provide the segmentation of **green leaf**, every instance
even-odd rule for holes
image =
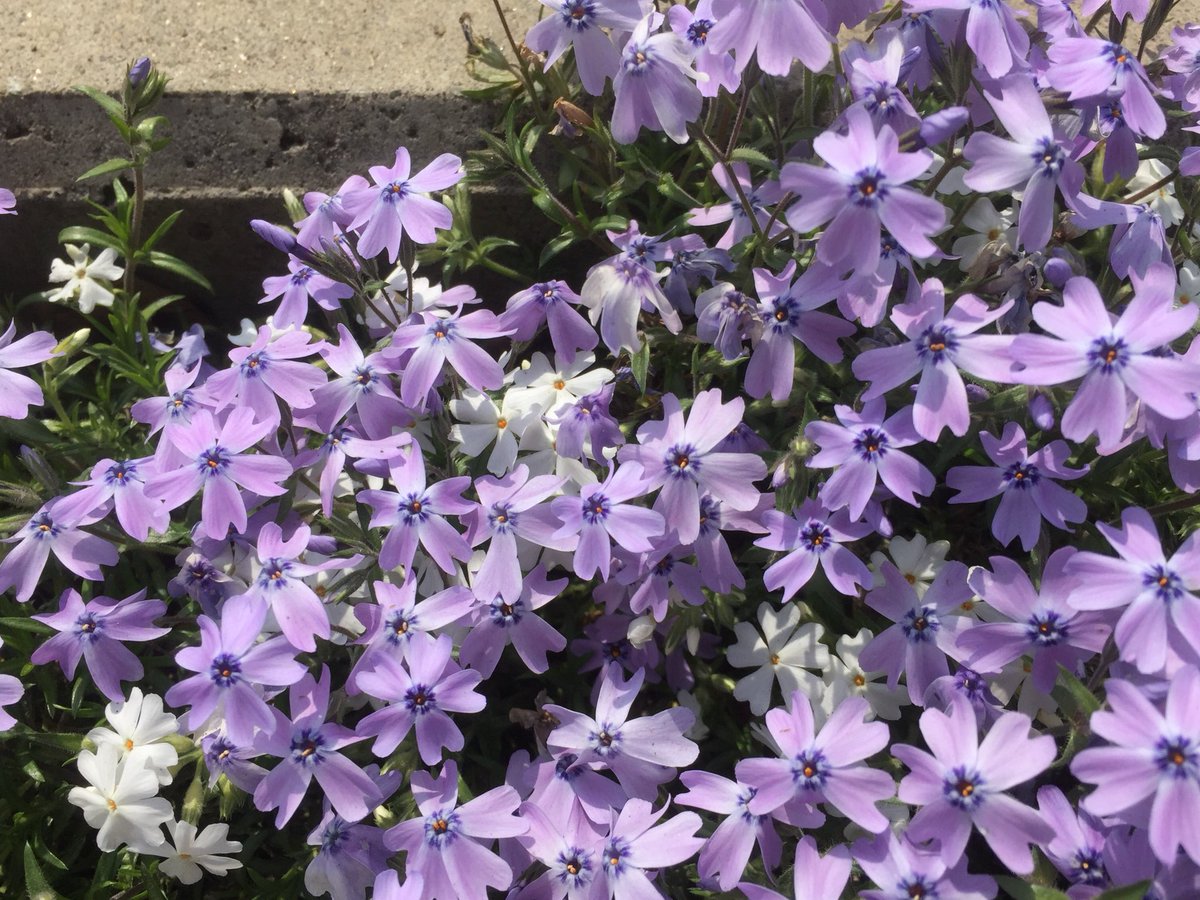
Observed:
[[[26,888],[29,900],[59,900],[59,895],[55,892],[46,879],[38,863],[32,847],[27,841],[24,850],[24,864]]]
[[[116,157],[108,160],[90,169],[83,174],[77,177],[77,182],[100,176],[122,172],[132,167],[130,160],[120,157]]]
[[[571,246],[575,239],[574,235],[570,233],[565,233],[557,236],[549,241],[544,247],[540,255],[538,264],[539,268],[543,267],[552,259],[564,250]]]
[[[1060,664],[1059,669],[1058,683],[1053,693],[1063,706],[1066,711],[1074,718],[1083,718],[1085,722],[1095,712],[1101,708],[1102,703],[1076,676]]]
[[[60,243],[66,243],[77,244],[86,243],[90,245],[119,250],[124,250],[119,241],[111,235],[94,228],[83,226],[70,226],[60,231],[58,238]]]
[[[0,631],[25,631],[37,634],[50,634],[55,631],[51,626],[27,617],[16,616],[0,618]]]
[[[182,210],[178,210],[167,217],[145,241],[140,249],[145,252],[149,252],[168,232],[182,214]]]
[[[739,147],[734,150],[730,156],[730,161],[739,161],[746,162],[755,166],[774,172],[777,168],[775,163],[762,152],[746,147]]]
[[[119,120],[124,120],[124,108],[119,101],[98,89],[87,86],[75,86],[75,90],[85,94],[104,109],[107,114]]]
[[[644,340],[638,352],[632,355],[630,363],[632,372],[636,382],[642,393],[646,393],[650,356],[650,349],[649,342]]]
[[[149,256],[148,265],[171,272],[190,281],[209,293],[213,293],[213,287],[206,277],[190,265],[174,256],[158,251],[152,251]]]
[[[176,294],[169,295],[151,303],[142,308],[142,313],[145,319],[149,319],[158,312],[179,300],[183,299],[183,295]]]
[[[1040,885],[1030,884],[1018,878],[1007,876],[997,876],[996,881],[1003,889],[1006,895],[1016,900],[1068,900],[1067,895],[1056,889]]]
[[[1142,900],[1153,885],[1151,880],[1145,880],[1135,884],[1112,888],[1097,896],[1094,900]]]

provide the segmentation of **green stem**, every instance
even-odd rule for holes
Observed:
[[[765,243],[766,239],[761,226],[754,214],[748,199],[728,159],[716,145],[702,128],[694,128],[694,133],[716,158],[726,173],[728,179],[735,189],[743,210],[746,214],[759,241]]]

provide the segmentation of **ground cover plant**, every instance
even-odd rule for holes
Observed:
[[[11,302],[0,346],[0,492],[4,498],[0,596],[0,894],[37,897],[617,898],[1174,898],[1200,895],[1200,366],[1194,125],[1200,106],[1200,26],[1174,26],[1167,0],[904,0],[698,0],[545,0],[536,26],[497,45],[463,22],[477,97],[497,111],[483,149],[415,160],[403,146],[363,173],[283,199],[279,222],[231,223],[280,252],[240,332],[190,321],[205,276],[162,249],[179,214],[150,224],[142,212],[170,126],[155,110],[167,80],[146,58],[131,64],[116,92],[87,89],[128,149],[82,176],[112,182],[90,225],[67,226],[44,293]],[[497,182],[516,186],[519,240],[476,231],[470,191]],[[0,190],[0,229],[20,228],[21,198]]]

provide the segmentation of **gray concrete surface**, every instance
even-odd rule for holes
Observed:
[[[0,292],[19,294],[44,287],[58,227],[83,221],[83,198],[104,199],[102,185],[75,186],[74,176],[120,149],[99,108],[70,89],[78,83],[114,88],[131,58],[149,53],[173,79],[163,110],[172,120],[173,145],[157,157],[149,175],[150,223],[181,204],[187,210],[167,248],[201,267],[218,286],[209,311],[222,320],[251,309],[260,280],[279,266],[274,251],[244,237],[249,217],[282,218],[279,190],[330,189],[351,173],[391,159],[397,144],[408,145],[417,164],[447,150],[461,154],[480,145],[477,131],[491,123],[490,111],[457,93],[470,85],[460,16],[467,13],[475,32],[507,45],[491,0],[0,0],[0,184],[19,193],[21,219],[0,221]],[[502,187],[481,198],[480,228],[522,237],[525,224],[504,213],[507,198]],[[536,0],[501,0],[519,40],[541,7]],[[1174,21],[1200,21],[1200,0],[1184,0],[1173,15]]]

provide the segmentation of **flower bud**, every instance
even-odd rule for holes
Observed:
[[[289,230],[261,219],[255,219],[250,222],[251,229],[262,239],[283,253],[294,254],[300,249],[295,237]]]
[[[1036,392],[1029,401],[1029,412],[1032,419],[1039,429],[1048,430],[1054,426],[1055,418],[1053,405],[1047,396],[1040,392]]]
[[[656,628],[656,623],[650,615],[643,615],[630,622],[628,627],[627,638],[635,648],[640,649],[653,638]]]
[[[146,80],[152,68],[152,63],[149,57],[143,56],[132,63],[128,72],[128,78],[130,86],[135,89],[141,86]]]
[[[920,125],[916,142],[918,148],[938,145],[951,136],[965,125],[969,117],[969,111],[964,107],[949,107],[932,114],[924,119]]]

